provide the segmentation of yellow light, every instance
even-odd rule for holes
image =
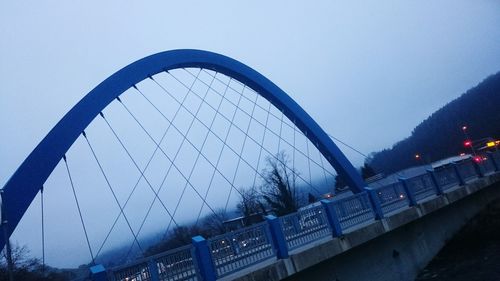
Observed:
[[[488,142],[486,143],[487,147],[491,147],[495,146],[495,142],[493,141]]]

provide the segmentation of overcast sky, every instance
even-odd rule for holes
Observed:
[[[192,48],[214,51],[234,58],[256,69],[278,85],[301,105],[326,131],[366,153],[386,148],[410,134],[413,128],[430,114],[478,83],[486,77],[500,70],[500,2],[492,0],[476,1],[396,1],[81,1],[5,1],[0,4],[0,180],[4,183],[36,145],[64,114],[97,84],[124,66],[147,55],[171,49]],[[363,158],[339,145],[356,166],[362,165]]]

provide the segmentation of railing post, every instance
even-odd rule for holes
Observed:
[[[216,272],[207,240],[201,236],[192,237],[192,243],[195,249],[195,255],[196,263],[198,267],[200,275],[204,281],[216,281]]]
[[[287,243],[286,245],[286,240],[280,223],[279,218],[276,217],[272,215],[267,215],[265,218],[269,225],[272,241],[277,253],[277,258],[282,259],[287,258],[289,257]]]
[[[407,179],[403,178],[399,178],[399,180],[402,184],[404,189],[407,194],[409,201],[409,206],[413,206],[417,205],[417,202],[415,197],[412,191],[409,187],[407,183]]]
[[[479,178],[483,177],[484,175],[484,174],[479,164],[474,160],[471,161],[476,172]],[[482,158],[481,161],[483,161]]]
[[[99,264],[91,267],[90,268],[90,279],[93,281],[107,281],[106,271],[103,265]]]
[[[444,193],[443,188],[442,190],[441,186],[440,186],[435,173],[434,170],[428,169],[427,172],[429,175],[436,189],[437,193],[437,195],[443,195]]]
[[[499,170],[500,163],[497,163],[496,158],[495,160],[494,154],[490,151],[487,152],[488,157],[486,158],[491,159],[492,165],[493,163],[494,171],[496,172],[500,171]]]
[[[335,210],[334,202],[326,199],[324,199],[320,201],[325,210],[327,217],[329,223],[331,227],[333,236],[338,237],[342,235],[342,230],[338,216]]]
[[[375,189],[369,187],[365,187],[365,189],[368,193],[371,204],[375,214],[375,218],[378,220],[382,219],[384,218],[384,214],[381,206],[380,201],[377,194]]]
[[[148,262],[148,266],[152,281],[159,281],[159,272],[157,264],[154,259],[150,259]]]
[[[458,166],[458,164],[453,162],[452,165],[453,168],[457,177],[458,181],[459,181],[459,185],[461,186],[465,185],[465,182],[461,174],[460,173]]]

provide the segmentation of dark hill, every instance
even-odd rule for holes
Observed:
[[[464,135],[461,129],[465,123],[468,127],[468,133],[473,140],[489,137],[498,139],[500,135],[500,71],[483,81],[475,87],[469,90],[458,98],[450,102],[435,112],[414,129],[411,136],[397,143],[390,149],[386,149],[375,153],[369,161],[370,165],[378,171],[389,173],[420,164],[415,158],[416,153],[421,155],[421,161],[430,162],[469,151],[463,147]]]

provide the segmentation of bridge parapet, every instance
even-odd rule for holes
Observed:
[[[300,272],[401,227],[449,205],[488,186],[500,182],[500,175],[495,158],[496,154],[489,158],[491,164],[475,166],[471,159],[388,185],[375,188],[367,188],[367,192],[360,193],[337,201],[323,201],[321,205],[269,221],[217,237],[208,240],[210,266],[213,266],[215,278],[223,280],[280,280]],[[152,257],[133,264],[107,271],[114,280],[131,280],[135,277],[142,276],[140,280],[213,280],[213,276],[204,276],[207,272],[200,269],[200,264],[207,264],[202,255],[196,254],[196,247],[186,246],[185,247]],[[286,255],[280,256],[279,251],[287,251]],[[175,257],[160,260],[159,256]],[[278,227],[280,231],[272,231],[273,227]]]

